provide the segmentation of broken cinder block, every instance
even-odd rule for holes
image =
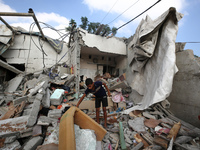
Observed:
[[[33,106],[28,119],[27,126],[29,127],[33,126],[36,122],[38,115],[38,114],[40,107],[41,102],[36,99],[35,100],[33,104]]]

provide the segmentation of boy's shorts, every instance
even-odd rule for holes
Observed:
[[[95,108],[97,108],[101,107],[101,103],[102,101],[102,106],[105,107],[109,106],[108,105],[108,103],[107,96],[105,96],[101,98],[97,98],[96,96],[95,101]]]

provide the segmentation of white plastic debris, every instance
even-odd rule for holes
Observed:
[[[80,129],[79,126],[75,125],[74,124],[75,134],[76,146],[76,150],[95,150],[96,148],[96,137],[93,130],[87,129]]]

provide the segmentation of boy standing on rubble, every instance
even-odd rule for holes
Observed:
[[[110,92],[106,84],[101,82],[101,81],[92,82],[94,81],[90,78],[87,78],[85,82],[85,83],[87,86],[87,88],[85,92],[81,98],[80,99],[76,106],[79,107],[80,104],[83,100],[85,96],[89,93],[91,93],[95,95],[95,101],[96,115],[96,119],[97,123],[100,123],[99,118],[99,113],[101,105],[102,102],[104,117],[104,127],[107,127],[107,115],[106,108],[108,105],[107,97],[106,92],[104,88],[105,87],[108,92],[108,96],[111,96]],[[103,84],[104,86],[104,87],[102,86]]]

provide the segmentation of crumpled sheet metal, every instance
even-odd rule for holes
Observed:
[[[132,110],[143,110],[154,104],[164,100],[168,97],[171,92],[172,88],[173,80],[175,74],[178,70],[176,66],[175,47],[175,42],[178,29],[177,21],[183,16],[176,12],[175,8],[171,8],[153,22],[149,17],[144,21],[143,19],[137,30],[132,42],[129,43],[128,57],[128,61],[132,72],[129,76],[130,85],[135,91],[139,93],[142,97],[140,105],[138,105],[124,111],[125,114],[129,114]],[[134,100],[134,96],[132,99]]]

